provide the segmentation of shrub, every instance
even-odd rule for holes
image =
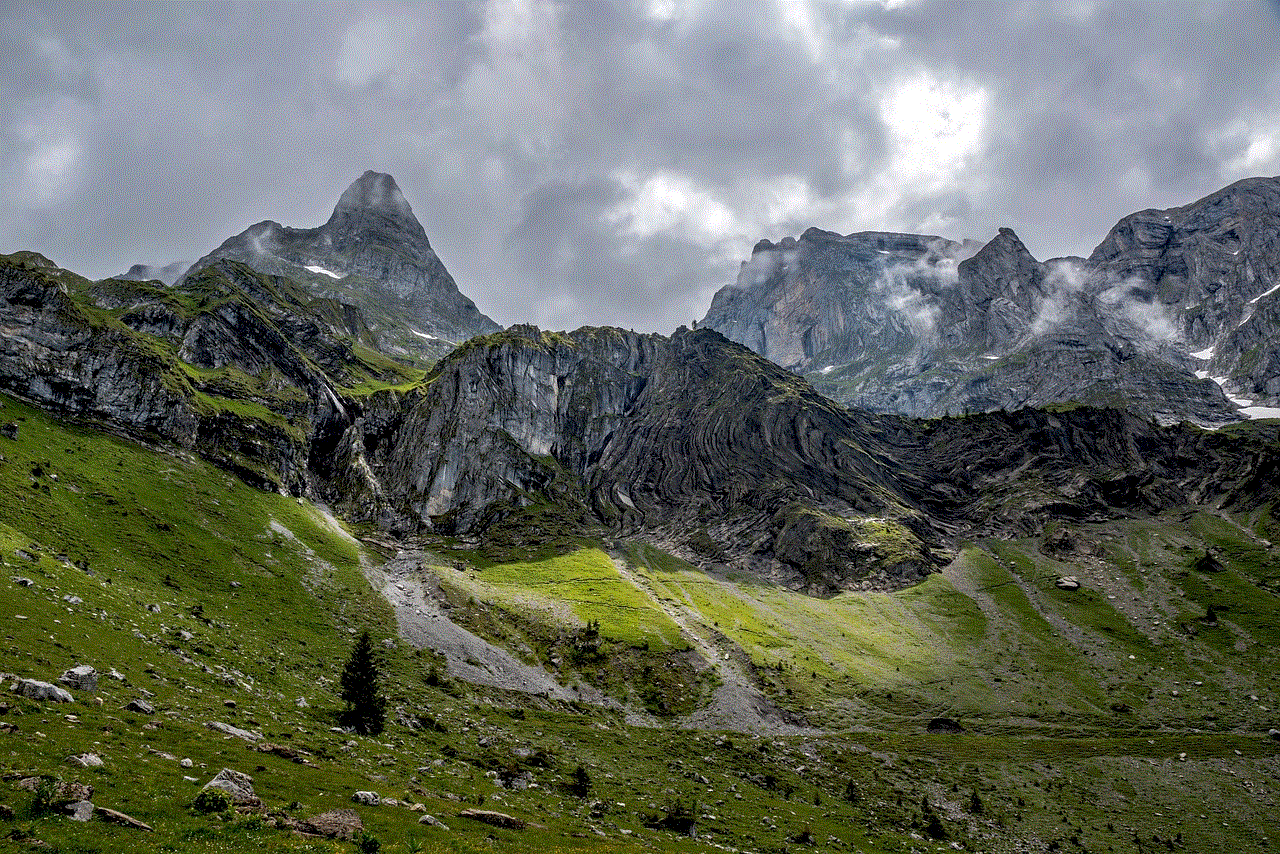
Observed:
[[[230,794],[222,789],[214,788],[207,788],[201,790],[192,801],[192,809],[201,814],[224,813],[232,810],[233,804]]]

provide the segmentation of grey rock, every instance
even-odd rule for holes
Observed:
[[[205,726],[222,734],[235,737],[251,742],[261,741],[264,737],[261,732],[247,730],[230,725],[223,722],[213,721],[208,721]]]
[[[15,440],[17,439],[19,429],[19,425],[15,422],[8,422],[0,426],[0,436],[10,439]]]
[[[57,702],[73,702],[74,698],[69,692],[62,688],[47,682],[24,678],[19,680],[13,688],[14,692],[33,700]]]
[[[449,831],[450,828],[443,822],[437,818],[429,814],[423,814],[418,820],[419,824],[431,826],[444,831]]]
[[[98,686],[98,674],[95,668],[89,665],[81,664],[64,671],[60,676],[58,681],[73,690],[95,692]]]
[[[1076,576],[1063,576],[1058,578],[1055,582],[1056,587],[1063,590],[1074,591],[1080,589],[1080,582]]]
[[[85,800],[69,802],[65,808],[66,813],[72,821],[83,822],[87,822],[91,820],[94,812],[94,806],[92,802]]]
[[[300,830],[331,838],[354,839],[363,831],[363,825],[360,816],[351,808],[332,810],[310,818],[301,823]]]
[[[63,601],[69,605],[75,606],[83,604],[83,599],[78,596],[68,594],[63,596]]]
[[[223,768],[219,773],[201,788],[206,789],[217,789],[227,792],[236,806],[261,806],[261,800],[254,792],[252,784],[253,780],[248,774],[231,769]]]
[[[122,707],[124,710],[145,715],[153,715],[156,709],[148,702],[139,698],[137,698],[130,701]]]
[[[381,803],[381,799],[377,792],[363,790],[354,792],[352,797],[352,801],[365,805],[376,806]]]
[[[25,577],[15,577],[11,580],[20,587],[30,587],[34,585],[34,581],[32,579]]]
[[[178,762],[181,767],[186,768],[190,768],[194,765],[193,761],[189,758],[184,758]]]
[[[100,756],[94,753],[84,753],[68,757],[67,762],[73,765],[86,768],[103,767],[104,763]]]

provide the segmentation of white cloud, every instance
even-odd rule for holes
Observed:
[[[402,11],[384,12],[380,10],[366,14],[346,28],[342,35],[338,49],[333,58],[334,72],[338,81],[350,87],[359,89],[394,76],[403,75],[413,63],[413,47],[430,41],[421,37],[422,18]]]
[[[84,135],[90,114],[82,102],[70,98],[61,98],[38,110],[11,131],[21,155],[19,161],[19,185],[15,194],[20,205],[33,208],[43,208],[59,204],[68,198],[75,190],[82,173],[85,153]]]

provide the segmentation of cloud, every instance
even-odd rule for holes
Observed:
[[[1177,326],[1160,302],[1153,299],[1148,285],[1135,276],[1111,285],[1098,293],[1095,299],[1105,315],[1119,322],[1126,336],[1137,340],[1155,344],[1179,341],[1181,336]]]
[[[1012,226],[1038,257],[1087,253],[1120,217],[1137,209],[1185,204],[1248,174],[1280,174],[1275,103],[1280,103],[1279,27],[1273,5],[1187,2],[1165,15],[1131,3],[888,3],[814,0],[588,3],[481,0],[470,2],[324,4],[302,7],[279,4],[143,4],[115,16],[89,5],[37,2],[0,6],[0,173],[10,202],[0,214],[0,249],[32,248],[93,277],[116,273],[135,263],[197,257],[264,218],[304,228],[325,221],[342,188],[368,168],[393,173],[461,289],[503,324],[533,319],[555,326],[606,322],[663,332],[704,313],[714,288],[732,282],[757,239],[797,235],[812,225],[843,233],[870,229],[920,232],[958,239]],[[928,323],[927,305],[890,293],[903,314]]]
[[[1040,336],[1075,318],[1080,298],[1087,280],[1088,272],[1080,263],[1071,259],[1057,259],[1050,262],[1044,284],[1046,293],[1037,307],[1037,313],[1031,324],[1031,335]]]

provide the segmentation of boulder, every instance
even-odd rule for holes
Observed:
[[[154,707],[143,699],[133,699],[123,707],[124,710],[146,715],[153,715],[155,711]]]
[[[202,788],[207,789],[219,789],[228,793],[236,806],[260,806],[262,802],[254,793],[250,776],[242,772],[224,768]]]
[[[15,422],[8,422],[0,426],[0,436],[2,436],[9,439],[16,440],[18,435],[19,425]]]
[[[87,822],[92,818],[94,811],[94,806],[92,802],[88,801],[75,801],[67,804],[65,808],[66,813],[71,820],[79,822]]]
[[[1055,586],[1059,589],[1070,591],[1074,591],[1080,589],[1080,582],[1076,576],[1062,576],[1055,581]]]
[[[96,807],[96,814],[103,820],[124,826],[149,832],[154,831],[152,827],[124,813],[111,809],[103,807]]]
[[[949,718],[940,717],[931,719],[926,730],[930,733],[944,733],[953,734],[966,732],[964,727],[956,721]]]
[[[298,829],[305,833],[312,833],[326,837],[351,840],[363,832],[363,825],[360,817],[353,809],[345,808],[332,810],[305,820],[299,824]]]
[[[64,671],[59,678],[59,682],[73,690],[96,692],[98,685],[98,674],[95,668],[89,665],[81,664]]]
[[[245,730],[222,722],[214,721],[206,722],[207,727],[214,730],[229,736],[237,737],[247,741],[254,742],[262,740],[264,736],[258,732]]]
[[[440,820],[429,814],[425,814],[419,818],[418,823],[424,825],[432,826],[445,831],[449,831],[449,827]]]
[[[20,587],[31,587],[34,585],[34,581],[28,577],[13,577],[12,581]]]
[[[457,815],[462,818],[467,818],[497,827],[518,830],[523,829],[528,826],[525,820],[499,812],[487,810],[473,809],[463,809]]]
[[[77,755],[72,755],[65,761],[70,764],[85,768],[102,767],[104,763],[100,756],[94,753],[84,753]]]
[[[370,791],[355,791],[351,799],[357,803],[370,806],[376,806],[381,803],[381,799],[377,792]]]
[[[14,692],[29,699],[40,701],[61,702],[73,702],[74,698],[68,691],[51,683],[30,679],[20,679],[13,687]]]

